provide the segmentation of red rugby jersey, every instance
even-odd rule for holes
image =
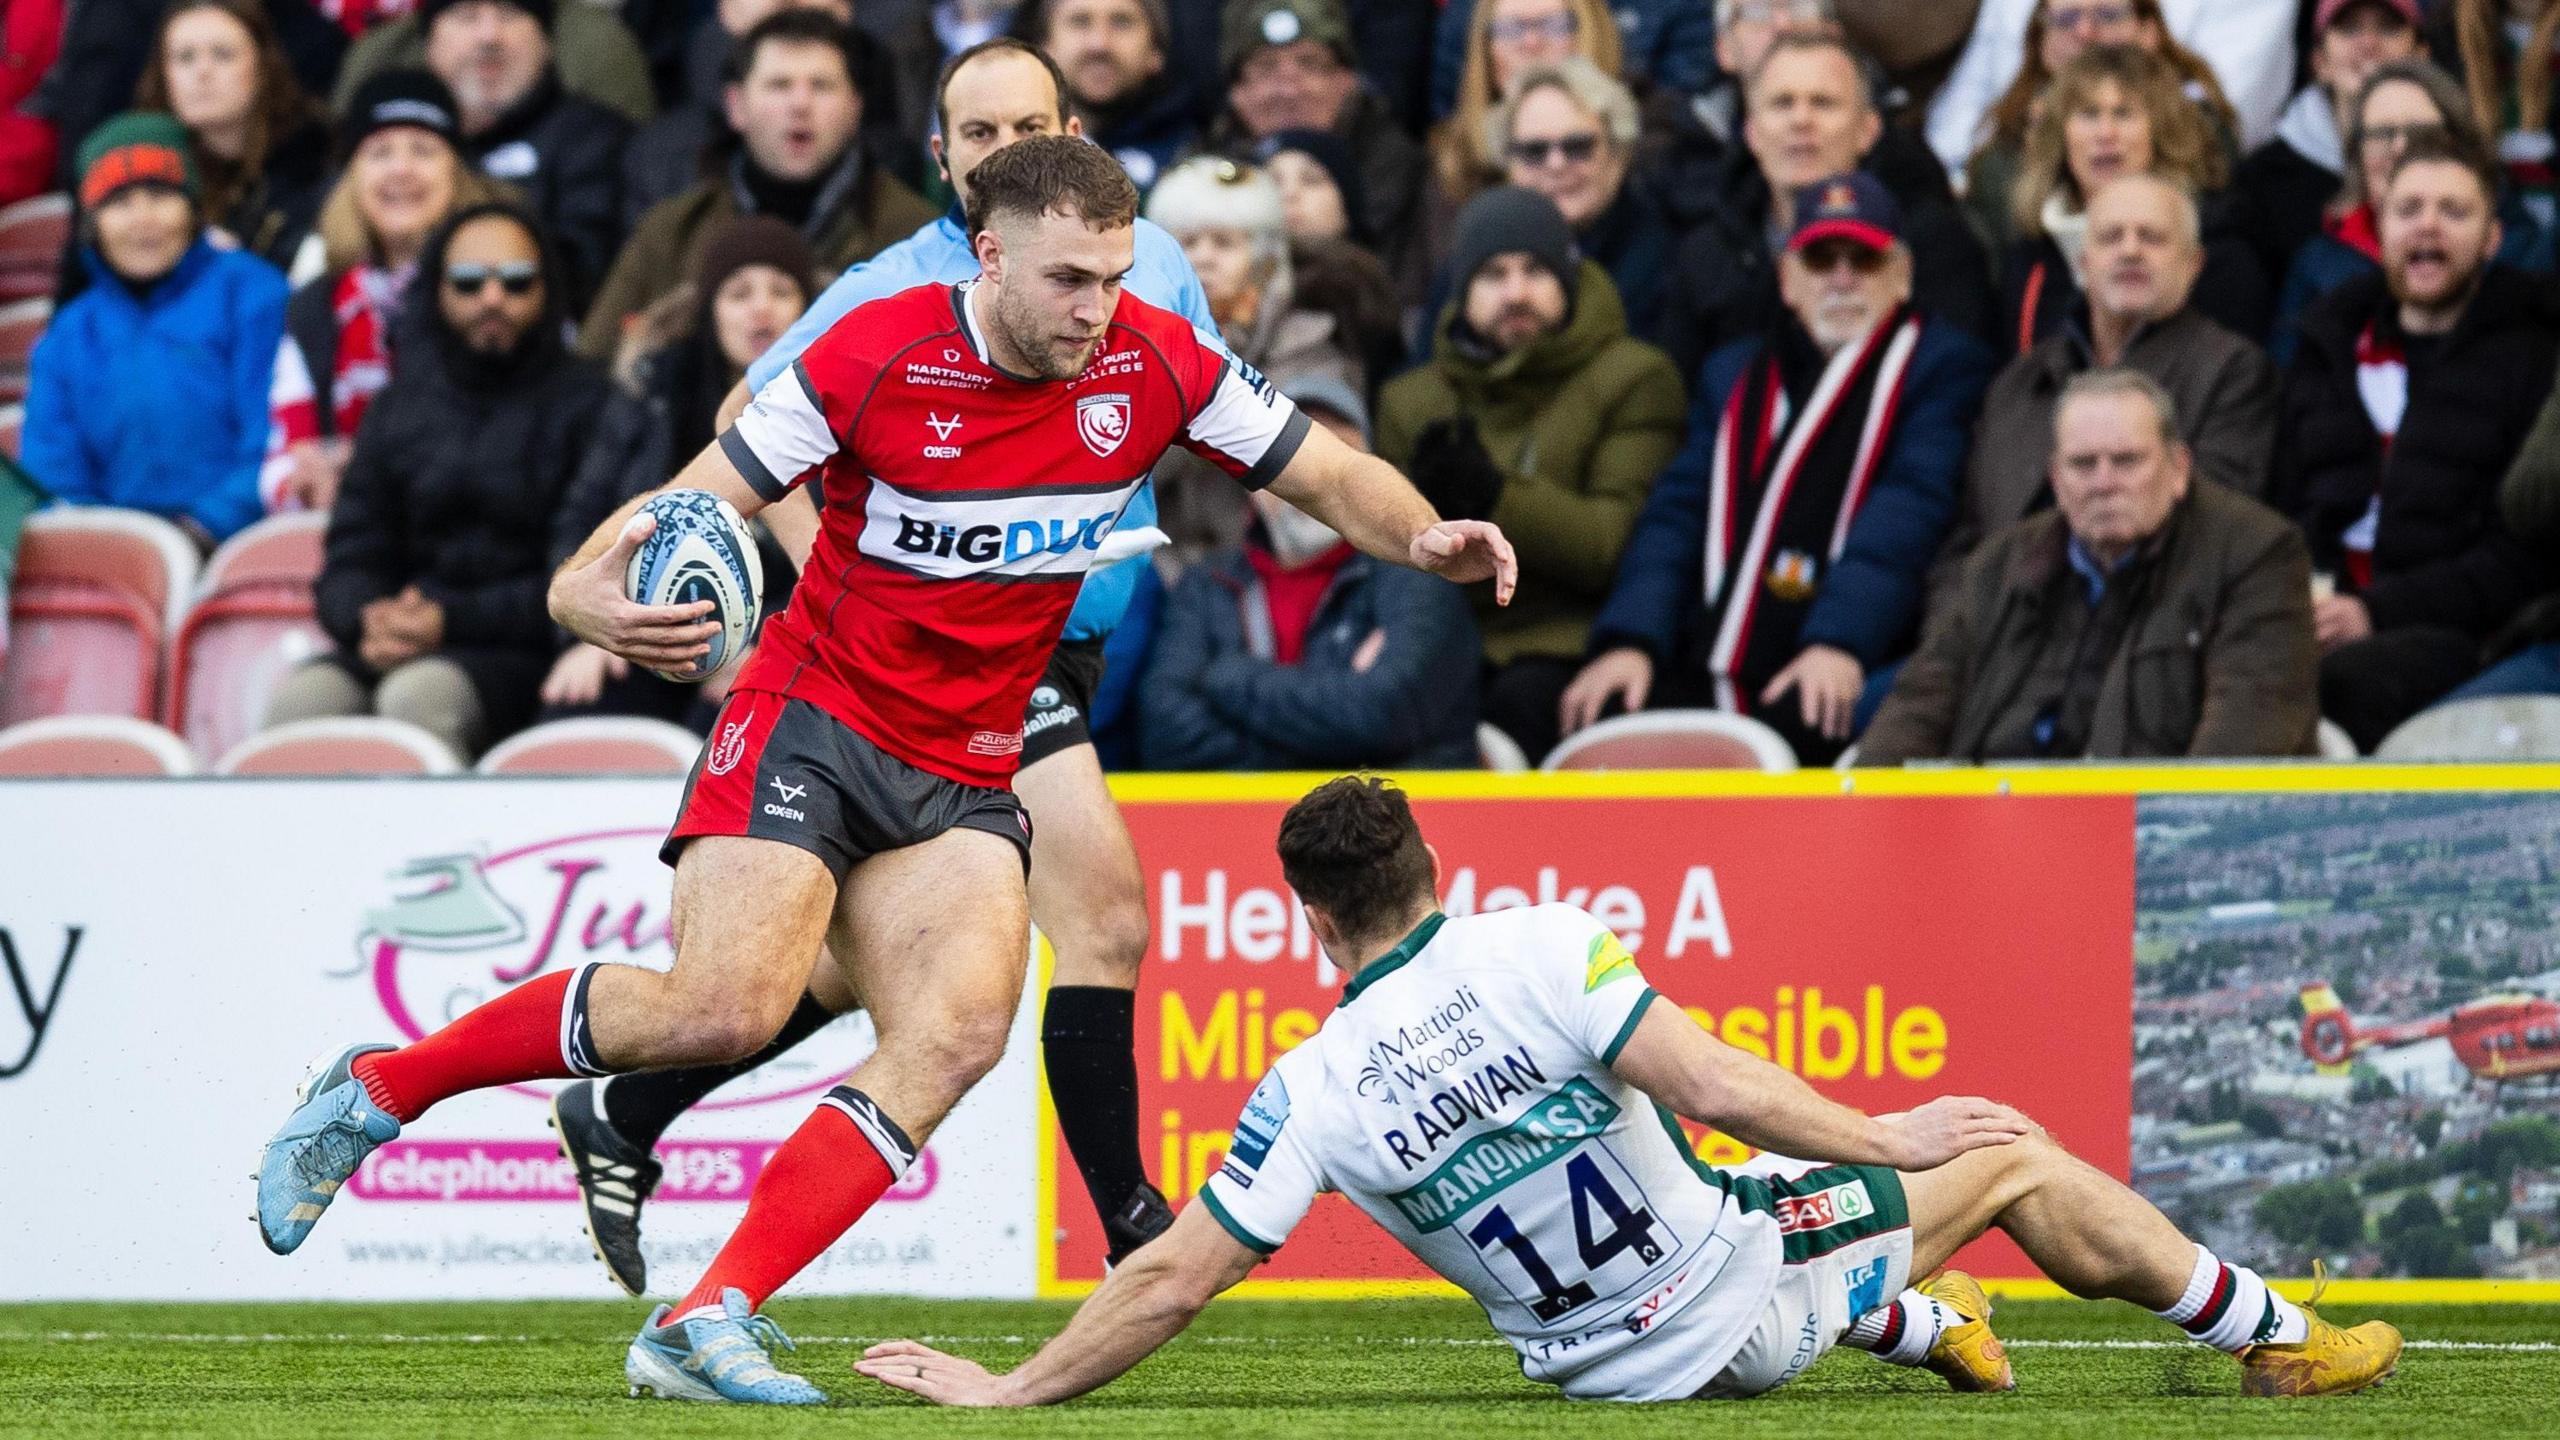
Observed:
[[[1157,460],[1175,444],[1195,451],[1252,488],[1269,482],[1298,450],[1309,421],[1259,375],[1203,342],[1186,319],[1122,293],[1106,337],[1085,370],[1069,382],[1025,381],[993,364],[974,316],[974,282],[915,287],[851,311],[760,393],[719,443],[753,488],[772,501],[803,482],[818,484],[822,529],[786,612],[768,624],[736,687],[809,700],[900,760],[960,783],[1003,787],[1018,765],[1024,707],[1064,626],[1085,571]]]

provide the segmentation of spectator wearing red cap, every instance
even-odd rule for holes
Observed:
[[[62,501],[149,510],[175,521],[208,547],[259,517],[258,475],[268,433],[268,378],[283,326],[286,292],[281,272],[257,257],[212,243],[200,207],[201,179],[186,129],[164,113],[128,112],[99,127],[80,148],[78,198],[83,211],[82,240],[93,283],[57,312],[33,352],[20,458],[25,469]]]
[[[1563,695],[1560,722],[1568,734],[1619,708],[1708,707],[1761,717],[1786,736],[1808,764],[1828,764],[1850,740],[1870,679],[1886,673],[1917,637],[1928,569],[1953,520],[1972,428],[1993,363],[1981,342],[1911,309],[1912,264],[1892,198],[1875,178],[1853,172],[1816,182],[1795,199],[1796,227],[1778,264],[1788,314],[1769,335],[1728,345],[1707,362],[1683,448],[1654,484],[1590,637],[1594,657]]]
[[[1673,251],[1660,312],[1641,326],[1691,377],[1706,357],[1726,344],[1767,334],[1785,309],[1775,284],[1776,244],[1794,228],[1793,197],[1817,180],[1856,169],[1874,170],[1885,151],[1885,124],[1875,105],[1861,56],[1835,35],[1790,30],[1773,37],[1747,82],[1743,148],[1725,153],[1709,182],[1681,194],[1665,189],[1664,199],[1675,211],[1696,217]],[[1989,264],[1969,226],[1942,194],[1916,194],[1884,175],[1902,210],[1902,237],[1915,266],[1914,293],[1932,315],[1978,335],[1991,335],[1997,300],[1988,280]]]
[[[2236,170],[2234,189],[2244,200],[2240,226],[2268,276],[2287,275],[2295,255],[2343,208],[2335,203],[2349,187],[2359,159],[2347,142],[2355,107],[2368,79],[2382,66],[2420,55],[2418,0],[2318,0],[2308,65],[2314,82],[2293,97],[2279,118],[2275,137],[2251,153]]]

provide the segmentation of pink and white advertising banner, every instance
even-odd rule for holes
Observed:
[[[7,829],[15,837],[0,886],[10,982],[0,1012],[0,1298],[318,1298],[595,1297],[616,1294],[582,1234],[573,1178],[547,1126],[552,1083],[474,1094],[441,1104],[366,1161],[305,1247],[289,1258],[267,1253],[250,1219],[253,1162],[312,1056],[358,1040],[406,1041],[535,976],[596,960],[665,968],[671,872],[656,857],[677,789],[666,781],[226,782],[9,786]],[[800,1282],[810,1291],[1004,1297],[1032,1293],[1036,995],[1019,1015],[1006,1060],[933,1137],[904,1183]],[[857,1014],[713,1097],[674,1127],[659,1148],[666,1178],[645,1213],[652,1286],[680,1291],[728,1235],[769,1153],[872,1045],[867,1021]]]

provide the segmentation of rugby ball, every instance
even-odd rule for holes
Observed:
[[[729,503],[708,491],[689,489],[662,492],[648,499],[632,517],[653,516],[656,527],[633,554],[626,571],[626,595],[637,604],[654,607],[684,605],[707,600],[715,605],[708,617],[722,627],[710,642],[710,651],[689,670],[656,670],[665,679],[682,683],[700,682],[718,671],[741,650],[751,636],[759,613],[762,582],[759,549],[744,520]]]

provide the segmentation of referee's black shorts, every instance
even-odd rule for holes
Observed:
[[[1105,668],[1102,640],[1061,642],[1054,650],[1047,668],[1026,707],[1020,763],[1024,768],[1073,747],[1092,743],[1088,717]]]

